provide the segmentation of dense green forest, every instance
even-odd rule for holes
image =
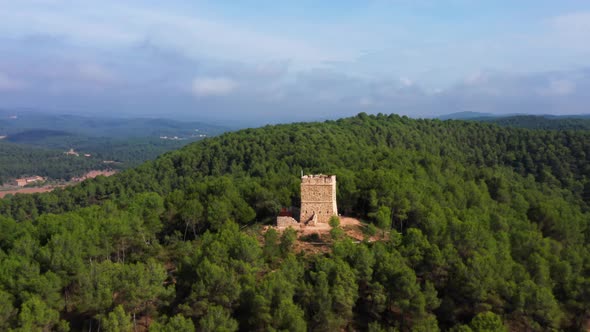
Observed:
[[[304,123],[248,129],[197,142],[109,178],[100,177],[73,187],[44,194],[18,195],[0,201],[0,330],[34,331],[41,330],[127,331],[149,327],[149,331],[327,331],[350,330],[387,331],[463,331],[552,330],[584,331],[590,317],[590,131],[548,131],[507,128],[477,122],[417,120],[391,115],[370,116],[362,113],[355,117],[321,123]],[[261,231],[260,224],[271,223],[282,206],[299,206],[299,171],[337,175],[339,211],[373,223],[389,235],[381,241],[355,243],[335,230],[327,254],[308,255],[295,252],[295,232]]]
[[[77,136],[53,136],[44,138],[42,144],[16,144],[9,140],[0,140],[0,185],[11,179],[24,176],[38,175],[51,178],[68,180],[73,177],[80,176],[91,170],[114,169],[125,169],[137,166],[148,160],[152,160],[163,153],[179,148],[195,140],[164,140],[157,138],[136,138],[122,139],[96,138]],[[71,148],[79,152],[81,156],[68,156],[63,153]],[[84,157],[83,154],[90,154],[92,157]],[[115,161],[115,163],[104,163],[104,161]]]
[[[104,164],[101,159],[94,157],[90,158],[69,156],[65,155],[62,151],[24,146],[0,141],[0,185],[11,179],[24,176],[30,176],[37,175],[54,179],[63,179],[68,180],[72,177],[79,176],[91,170],[99,170],[109,168],[113,166]]]
[[[148,160],[152,160],[163,153],[176,149],[205,137],[217,135],[228,129],[198,122],[181,122],[168,119],[132,118],[113,118],[57,114],[35,111],[13,111],[0,109],[0,136],[5,136],[0,143],[0,184],[9,179],[30,175],[47,176],[54,179],[66,179],[83,174],[89,170],[109,168],[124,169],[137,166]],[[71,148],[83,154],[91,154],[93,158],[86,160],[61,157],[61,153]],[[176,137],[181,139],[161,139],[160,136]],[[104,160],[118,162],[114,164],[102,164]]]
[[[500,126],[522,128],[541,130],[590,130],[590,115],[585,114],[579,115],[525,115],[521,114],[509,115],[503,115],[487,113],[473,112],[468,111],[466,112],[460,112],[443,115],[437,118],[441,120],[459,120],[483,122],[496,124]]]
[[[503,126],[533,129],[552,130],[590,130],[590,118],[586,117],[582,118],[570,117],[542,116],[525,115],[521,115],[517,116],[500,117],[488,118],[476,118],[472,120],[492,123]]]
[[[31,130],[12,135],[0,142],[0,184],[6,180],[29,175],[37,175],[49,177],[53,179],[64,179],[68,180],[72,177],[79,176],[91,170],[98,170],[110,168],[119,169],[125,169],[137,166],[146,161],[151,160],[166,152],[176,149],[202,138],[195,138],[184,140],[165,140],[155,137],[112,138],[83,136],[60,131],[44,130]],[[71,148],[82,154],[91,154],[90,158],[63,155]],[[106,164],[102,161],[116,161]]]
[[[113,160],[119,162],[119,167],[124,168],[134,167],[148,160],[152,160],[161,154],[165,152],[177,149],[201,138],[193,138],[182,140],[164,140],[157,137],[137,137],[121,138],[93,137],[82,135],[78,135],[66,132],[46,130],[29,130],[9,136],[5,140],[23,147],[27,147],[44,148],[48,149],[66,151],[72,148],[81,153],[88,153],[101,160]]]

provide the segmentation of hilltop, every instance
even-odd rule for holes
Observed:
[[[5,274],[0,275],[0,295],[6,309],[0,328],[31,326],[54,328],[68,325],[75,330],[120,322],[141,328],[189,330],[195,326],[203,330],[335,330],[352,329],[380,331],[392,328],[403,330],[520,330],[583,329],[589,317],[588,276],[590,269],[590,131],[553,131],[516,129],[478,122],[415,120],[395,115],[360,115],[335,121],[270,126],[228,133],[191,144],[134,168],[106,178],[100,177],[63,190],[0,200],[0,264]],[[294,232],[261,231],[262,225],[272,224],[281,207],[299,205],[300,170],[310,173],[336,174],[338,178],[337,198],[339,212],[366,221],[379,240],[355,242],[336,228],[330,232],[331,242],[326,253],[296,255],[298,243]],[[19,314],[35,310],[43,320]]]

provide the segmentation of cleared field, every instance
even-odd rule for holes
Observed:
[[[47,186],[43,187],[23,188],[12,190],[4,191],[0,191],[0,198],[2,198],[9,194],[13,194],[13,195],[18,193],[21,194],[28,194],[46,192],[52,191],[54,189],[58,187],[59,186]]]
[[[54,190],[55,188],[59,188],[75,184],[88,179],[96,177],[100,175],[105,176],[110,176],[116,173],[116,171],[110,170],[94,170],[90,171],[81,177],[72,179],[69,183],[60,185],[55,185],[39,187],[34,187],[22,188],[0,191],[0,199],[10,194],[27,194],[47,192]]]

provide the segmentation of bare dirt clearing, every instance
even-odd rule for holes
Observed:
[[[10,194],[28,194],[48,192],[53,190],[57,188],[61,188],[79,183],[87,179],[94,178],[100,175],[107,177],[113,175],[118,171],[108,170],[92,170],[80,177],[76,178],[72,178],[72,180],[68,182],[63,184],[59,184],[47,185],[40,187],[32,187],[18,188],[0,191],[0,199]]]
[[[291,227],[298,232],[298,240],[295,247],[297,252],[316,253],[328,252],[332,243],[330,232],[332,228],[328,223],[319,223],[315,226],[307,226]],[[368,237],[365,233],[366,224],[362,223],[359,219],[355,218],[342,216],[340,219],[340,226],[344,231],[346,235],[354,241],[362,241],[366,239],[371,242],[380,239],[376,236]],[[286,228],[278,228],[274,227],[280,232],[284,231]],[[266,230],[272,226],[268,226],[263,229]]]
[[[57,187],[58,186],[46,186],[42,187],[22,188],[18,189],[5,191],[0,191],[0,198],[2,198],[7,195],[11,194],[13,195],[18,193],[19,194],[29,194],[36,193],[47,192],[51,191]]]

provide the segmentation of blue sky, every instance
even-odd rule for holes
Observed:
[[[408,0],[370,1],[146,1],[0,0],[0,108],[22,107],[78,113],[161,116],[254,124],[333,118],[364,112],[398,113],[418,117],[427,117],[462,111],[571,114],[589,113],[590,89],[590,1],[546,1]]]

